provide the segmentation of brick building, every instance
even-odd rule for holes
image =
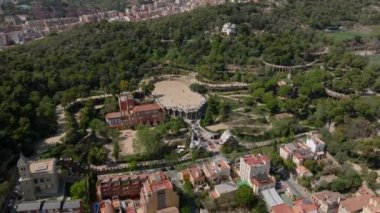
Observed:
[[[116,174],[110,175],[104,175],[98,176],[97,193],[98,200],[100,201],[100,212],[130,212],[153,213],[161,211],[162,212],[178,212],[179,202],[179,198],[172,184],[167,175],[162,172],[155,172],[157,173],[134,175],[120,175]]]
[[[119,112],[113,112],[106,114],[105,118],[109,127],[135,126],[140,125],[154,126],[159,124],[163,122],[165,118],[165,114],[163,109],[156,103],[142,104],[137,103],[129,94],[123,94],[118,97],[119,105]]]
[[[116,196],[122,199],[138,199],[140,195],[140,192],[144,182],[148,179],[148,174],[134,175],[124,175],[113,174],[109,175],[104,175],[98,176],[97,191],[97,197],[99,201],[104,200],[111,199]]]

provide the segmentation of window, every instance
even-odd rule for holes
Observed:
[[[34,183],[38,183],[38,179],[34,179]]]
[[[40,178],[40,183],[43,183],[44,181],[44,179],[42,178]]]

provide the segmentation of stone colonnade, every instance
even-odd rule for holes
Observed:
[[[344,99],[349,98],[349,95],[344,94],[333,91],[326,88],[325,87],[325,91],[328,96],[339,99]]]
[[[290,72],[298,70],[304,70],[308,68],[313,66],[318,60],[316,60],[314,61],[304,65],[286,66],[273,64],[263,61],[264,65],[265,65],[265,69],[270,70],[272,70],[282,72]]]

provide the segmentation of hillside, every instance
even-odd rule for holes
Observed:
[[[379,22],[380,14],[375,12],[371,16],[355,15],[376,1],[337,0],[315,1],[292,1],[289,5],[273,8],[271,12],[264,12],[270,5],[262,4],[230,4],[223,6],[199,9],[191,12],[147,22],[135,23],[101,23],[86,25],[73,31],[50,35],[47,38],[0,52],[0,130],[0,162],[21,150],[28,156],[33,152],[33,142],[56,131],[54,108],[57,103],[66,103],[80,96],[85,96],[94,90],[101,90],[113,93],[119,92],[120,80],[128,80],[130,88],[136,88],[139,81],[143,76],[149,74],[149,68],[168,61],[198,71],[201,76],[213,80],[228,79],[228,75],[220,79],[219,71],[223,71],[228,64],[261,66],[260,60],[264,59],[272,63],[287,65],[303,64],[311,60],[305,52],[312,52],[331,44],[319,30],[327,26],[343,24],[349,26],[355,23],[372,24]],[[365,59],[346,52],[342,46],[337,46],[330,56],[322,59],[332,67],[349,66],[362,70],[368,64]],[[221,28],[227,21],[238,25],[238,35],[231,38],[223,36],[215,28]],[[379,79],[379,69],[367,68],[371,79]],[[252,78],[248,78],[244,80],[252,84]],[[367,86],[372,87],[374,82],[369,82]],[[361,81],[357,77],[351,81]],[[172,42],[161,42],[168,39]]]

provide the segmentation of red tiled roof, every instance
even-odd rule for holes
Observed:
[[[106,119],[108,119],[121,118],[122,117],[120,112],[112,112],[107,114],[106,114],[105,118],[106,116]]]
[[[293,213],[292,209],[285,203],[283,204],[279,204],[281,205],[274,206],[271,208],[272,212],[273,213]]]
[[[219,196],[215,190],[211,190],[213,191],[210,191],[210,195],[212,199],[213,198],[215,201]]]
[[[230,169],[230,167],[227,163],[227,162],[222,159],[217,162],[218,163],[218,167],[219,166],[223,169]]]
[[[318,211],[318,206],[317,206],[313,203],[311,201],[305,200],[300,199],[293,202],[293,207],[292,207],[294,212],[297,213],[310,212],[314,211]]]
[[[172,189],[173,187],[173,186],[169,180],[164,180],[159,183],[151,184],[151,188],[153,192],[156,191],[164,189]]]
[[[243,157],[244,162],[251,166],[261,164],[267,164],[269,162],[269,158],[265,155],[258,154],[256,155],[247,155]]]
[[[193,167],[188,169],[190,173],[190,174],[194,180],[199,180],[203,178],[204,178],[203,174],[200,168],[196,167]]]
[[[139,105],[134,107],[133,110],[133,112],[140,112],[147,111],[158,110],[162,108],[157,104],[142,104],[144,105]]]
[[[373,196],[374,195],[367,194],[365,195],[361,195],[363,196],[349,198],[343,201],[341,201],[340,205],[344,208],[348,210],[350,212],[354,212],[362,210],[365,205],[368,205],[370,200]]]
[[[173,186],[165,173],[159,172],[158,173],[154,173],[149,175],[149,179],[148,180],[145,184],[146,187],[145,188],[148,192],[152,192],[164,189],[172,189],[173,187]]]

